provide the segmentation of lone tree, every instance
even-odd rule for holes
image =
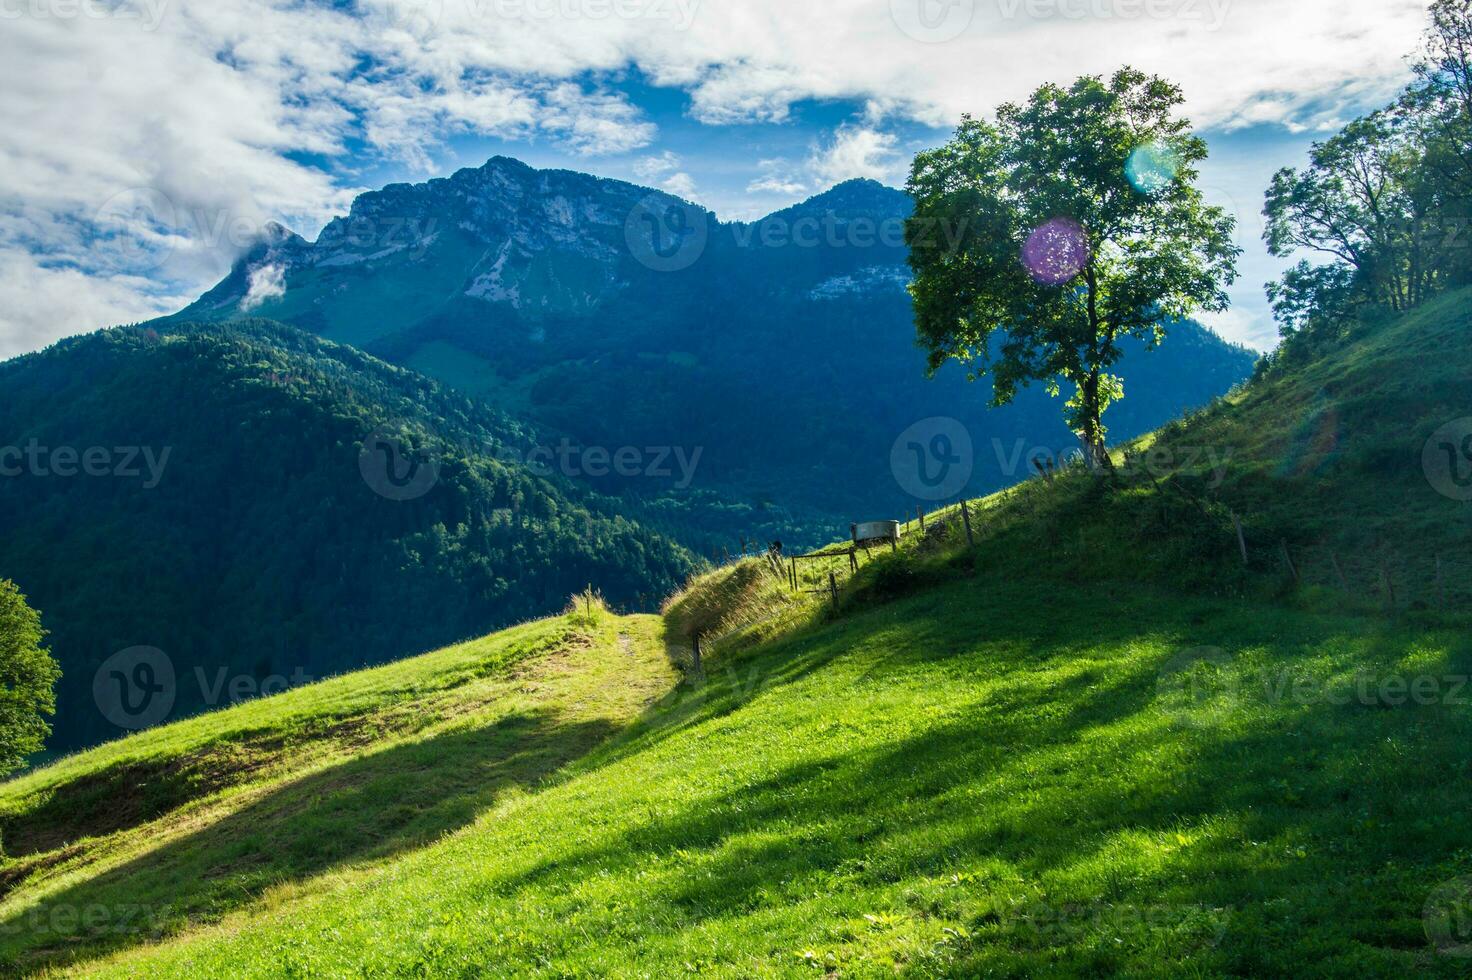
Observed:
[[[1023,105],[1002,105],[994,125],[966,115],[950,143],[916,157],[908,184],[916,209],[906,228],[918,336],[932,374],[951,358],[965,365],[972,380],[992,374],[995,406],[1007,404],[1031,381],[1043,382],[1056,397],[1065,381],[1077,389],[1066,405],[1065,420],[1079,436],[1091,467],[1109,467],[1102,414],[1123,392],[1122,381],[1108,371],[1120,359],[1122,338],[1138,337],[1152,348],[1164,339],[1168,325],[1201,310],[1222,311],[1229,305],[1225,290],[1236,278],[1235,220],[1219,208],[1206,205],[1195,181],[1208,149],[1176,112],[1184,99],[1178,86],[1126,67],[1108,80],[1085,76],[1066,88],[1045,84]]]
[[[41,643],[45,634],[38,615],[26,604],[25,598],[11,581],[0,580],[0,774],[11,772],[22,765],[26,758],[42,748],[51,728],[42,716],[55,713],[54,686],[60,675],[59,667]]]

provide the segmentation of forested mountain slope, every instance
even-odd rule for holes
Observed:
[[[651,606],[692,570],[692,556],[669,539],[624,517],[619,506],[536,465],[534,435],[524,426],[407,371],[287,326],[255,322],[106,330],[0,365],[0,428],[18,454],[0,461],[15,471],[0,481],[0,575],[14,579],[40,610],[63,670],[52,748],[76,747],[121,734],[111,671],[98,668],[119,652],[151,646],[168,658],[176,683],[170,710],[140,712],[132,721],[153,723],[231,701],[230,684],[249,694],[410,654],[558,609],[570,594],[592,583],[623,607]],[[136,664],[119,665],[126,684]]]

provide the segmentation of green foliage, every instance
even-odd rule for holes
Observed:
[[[1097,77],[1084,77],[1067,88],[1045,84],[1023,105],[1002,105],[994,125],[967,116],[948,145],[916,156],[908,187],[917,207],[908,225],[916,324],[933,372],[951,358],[993,377],[995,404],[1008,404],[1021,387],[1038,380],[1056,390],[1060,379],[1076,387],[1066,420],[1102,464],[1103,413],[1122,393],[1121,381],[1109,372],[1122,356],[1121,340],[1134,337],[1152,348],[1164,339],[1168,325],[1199,310],[1224,310],[1239,250],[1232,242],[1233,221],[1221,209],[1207,206],[1194,183],[1207,146],[1175,112],[1184,100],[1178,87],[1126,68],[1106,83]],[[940,229],[956,229],[942,241]]]
[[[0,774],[8,773],[23,765],[27,758],[41,750],[51,729],[44,717],[55,711],[54,687],[60,676],[60,670],[49,652],[43,645],[45,634],[38,614],[27,605],[25,598],[12,581],[0,580]]]
[[[591,582],[621,608],[636,608],[674,590],[695,567],[694,557],[667,537],[638,523],[632,509],[556,475],[539,476],[521,463],[538,442],[530,429],[412,373],[289,327],[259,322],[118,329],[63,342],[48,351],[0,365],[0,430],[45,447],[149,447],[169,459],[155,487],[127,476],[22,476],[0,480],[0,564],[48,614],[56,654],[64,669],[52,749],[75,748],[121,734],[93,701],[93,675],[108,656],[135,645],[159,648],[172,660],[177,684],[174,718],[206,707],[218,679],[319,678],[429,649],[562,608],[567,596]],[[374,431],[438,465],[438,481],[413,500],[387,499],[364,477],[364,443]]]
[[[1331,139],[1313,145],[1307,168],[1284,168],[1274,178],[1265,200],[1266,241],[1272,254],[1285,258],[1307,250],[1329,258],[1330,264],[1316,269],[1303,262],[1268,290],[1289,347],[1324,341],[1323,331],[1342,328],[1354,306],[1374,303],[1396,312],[1414,308],[1441,292],[1472,283],[1472,80],[1472,5],[1468,0],[1439,0],[1431,7],[1432,22],[1414,64],[1416,79],[1393,105],[1351,123]]]
[[[1328,255],[1354,270],[1354,278],[1372,300],[1399,312],[1419,304],[1447,282],[1445,245],[1456,240],[1456,234],[1445,226],[1446,203],[1426,167],[1424,148],[1404,113],[1388,110],[1357,120],[1331,139],[1313,146],[1308,167],[1301,171],[1288,167],[1276,174],[1266,196],[1266,240],[1271,254],[1285,258],[1305,249]]]

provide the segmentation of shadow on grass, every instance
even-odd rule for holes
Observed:
[[[605,741],[616,727],[608,721],[560,723],[548,712],[514,714],[482,727],[459,729],[364,756],[265,791],[258,800],[204,828],[171,841],[97,877],[61,891],[0,923],[0,961],[7,973],[28,972],[86,960],[171,935],[192,924],[214,920],[254,900],[268,887],[301,881],[353,863],[378,861],[429,843],[468,824],[512,787],[530,787]]]
[[[911,904],[910,914],[962,924],[968,938],[952,942],[943,972],[970,975],[1027,968],[1085,975],[1149,970],[1217,975],[1455,974],[1464,965],[1434,954],[1423,930],[1422,907],[1435,885],[1472,869],[1460,826],[1471,805],[1472,714],[1454,704],[1242,703],[1248,712],[1222,728],[1183,723],[1157,708],[1157,666],[1128,659],[1088,665],[1044,690],[1027,689],[1029,674],[1142,639],[1186,646],[1207,643],[1271,649],[1275,668],[1290,672],[1324,648],[1352,651],[1370,666],[1417,643],[1442,645],[1448,672],[1466,674],[1466,645],[1370,621],[1334,621],[1284,610],[1235,608],[1210,600],[1157,601],[1099,590],[1066,603],[1007,589],[966,602],[964,588],[905,602],[907,642],[890,648],[882,639],[893,611],[876,609],[800,639],[779,641],[708,675],[705,688],[675,695],[647,731],[611,748],[618,757],[773,696],[848,653],[862,682],[878,673],[892,683],[908,674],[984,670],[1017,675],[1018,682],[963,708],[908,738],[860,748],[822,740],[775,772],[630,828],[599,847],[560,856],[496,883],[501,896],[635,865],[649,855],[680,854],[688,869],[645,900],[669,910],[643,909],[643,918],[691,928],[780,908],[791,918],[814,896],[874,891]],[[792,696],[820,713],[839,710],[848,677]],[[1009,659],[982,664],[968,654],[977,636],[1008,639]],[[1016,880],[962,885],[963,877],[1001,861]],[[1041,932],[1022,899],[1040,903],[1053,925]]]

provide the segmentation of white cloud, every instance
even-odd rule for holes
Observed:
[[[0,360],[38,349],[59,338],[103,325],[141,321],[172,312],[196,296],[159,293],[149,281],[130,277],[92,274],[73,267],[46,267],[24,250],[0,247],[0,298],[3,302],[3,327],[0,331]]]
[[[634,174],[638,179],[648,182],[655,181],[678,169],[683,164],[680,156],[669,150],[665,150],[659,155],[646,157],[636,161],[633,167]]]
[[[250,270],[247,292],[240,302],[240,308],[244,313],[258,308],[268,300],[285,296],[285,267],[278,264],[269,264]]]
[[[807,166],[821,186],[830,186],[853,178],[864,178],[889,182],[902,178],[907,168],[907,163],[897,149],[898,141],[894,135],[863,126],[844,126],[837,129],[829,143],[815,149]]]
[[[679,155],[666,149],[659,155],[646,157],[634,162],[633,171],[636,178],[646,184],[655,186],[685,200],[699,202],[699,195],[694,178],[687,172],[680,169],[683,165],[683,160]]]
[[[686,91],[692,118],[711,124],[789,120],[801,100],[857,99],[868,103],[862,122],[840,130],[809,160],[751,181],[753,194],[784,194],[851,176],[902,177],[898,147],[882,127],[902,118],[941,125],[1022,96],[1039,83],[1132,64],[1182,83],[1197,125],[1228,128],[1259,123],[1316,128],[1386,99],[1406,76],[1404,60],[1426,20],[1422,0],[1165,0],[1173,16],[1128,15],[1162,8],[1160,0],[959,0],[948,9],[966,17],[944,44],[919,40],[904,5],[930,0],[836,0],[823,4],[773,0],[588,3],[527,0],[213,0],[197,3],[132,0],[105,17],[106,5],[11,5],[0,41],[0,253],[30,257],[0,277],[0,350],[14,350],[158,309],[165,296],[195,295],[217,278],[255,230],[274,217],[309,235],[351,199],[362,148],[432,173],[445,139],[462,134],[545,141],[575,156],[623,155],[653,143],[658,130],[615,86],[633,68],[646,83]],[[98,212],[121,194],[165,199],[177,225],[122,211],[99,238]],[[688,170],[673,167],[659,178],[682,197],[696,191]],[[56,316],[34,318],[36,294],[56,297]],[[29,296],[26,271],[41,285]]]

